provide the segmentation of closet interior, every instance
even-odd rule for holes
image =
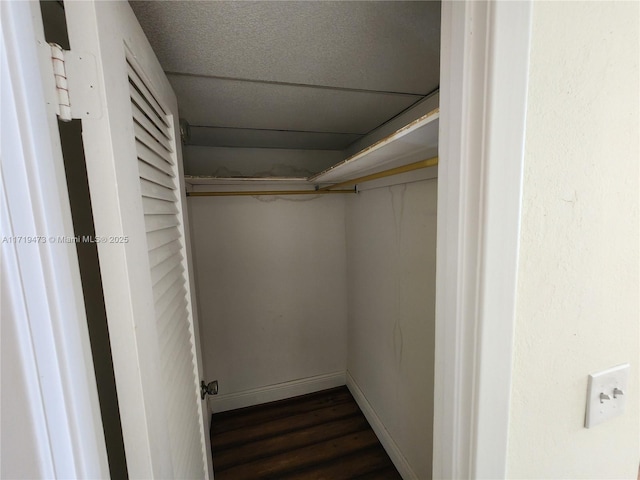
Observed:
[[[432,445],[436,243],[440,2],[130,2],[177,95],[180,112],[199,328],[205,379],[218,381],[219,392],[208,400],[213,414],[339,386],[346,384],[404,478],[430,478]]]

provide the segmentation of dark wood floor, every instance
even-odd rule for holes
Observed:
[[[255,480],[259,479],[300,480],[384,479],[393,480],[401,478],[347,388],[343,386],[299,397],[213,415],[211,437],[215,480]]]

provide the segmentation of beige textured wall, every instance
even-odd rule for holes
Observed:
[[[639,100],[640,2],[534,2],[525,162],[523,207],[508,466],[509,478],[636,478],[639,456],[638,367],[640,325],[639,300]],[[591,429],[583,428],[588,374],[626,362],[631,362],[631,377],[626,414]]]

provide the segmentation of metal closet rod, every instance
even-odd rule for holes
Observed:
[[[415,170],[426,168],[438,165],[438,156],[430,158],[402,166],[393,168],[387,170],[353,179],[327,186],[320,188],[319,191],[331,191],[335,188],[339,188],[358,184],[382,178],[408,172]]]
[[[330,194],[341,194],[356,193],[356,189],[343,189],[342,187],[350,186],[411,171],[438,165],[438,156],[427,159],[365,176],[323,187],[316,190],[290,190],[280,191],[276,190],[262,191],[231,191],[209,192],[187,192],[187,196],[248,196],[271,195],[307,195]],[[342,189],[334,190],[338,188]]]

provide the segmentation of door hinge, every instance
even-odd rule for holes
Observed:
[[[100,118],[102,114],[101,98],[95,58],[90,54],[64,50],[59,44],[49,43],[50,61],[54,82],[55,93],[51,100],[54,104],[56,113],[61,121],[69,121],[73,119]]]

